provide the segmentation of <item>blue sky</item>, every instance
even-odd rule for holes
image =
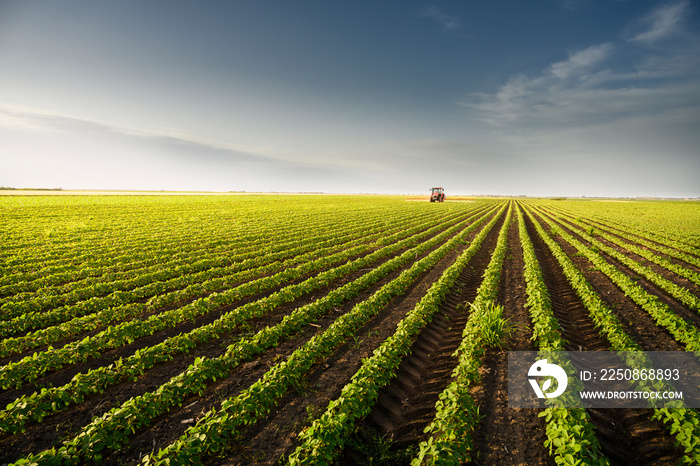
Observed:
[[[402,1],[309,2],[225,1],[0,1],[0,186],[17,187],[234,191],[292,191],[424,193],[433,185],[444,186],[448,194],[699,197],[700,187],[700,1],[459,1],[434,3]]]

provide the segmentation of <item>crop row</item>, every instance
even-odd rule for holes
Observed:
[[[249,425],[268,413],[276,404],[277,400],[286,393],[289,388],[300,381],[311,367],[328,356],[344,341],[349,338],[372,317],[385,307],[393,298],[403,295],[412,283],[434,266],[462,241],[463,235],[459,234],[400,274],[398,278],[385,285],[368,299],[354,306],[351,311],[335,320],[327,330],[315,336],[301,347],[296,350],[284,361],[274,366],[257,382],[237,396],[223,401],[219,412],[214,409],[207,413],[179,439],[169,446],[146,459],[146,464],[168,464],[190,462],[197,462],[200,457],[222,449],[226,446],[232,435],[244,426]]]
[[[524,262],[523,272],[533,336],[541,355],[561,365],[571,364],[557,355],[565,346],[532,241],[539,237],[547,247],[537,255],[554,257],[597,329],[614,351],[625,351],[628,367],[647,368],[650,364],[607,304],[571,259],[582,255],[689,351],[700,351],[700,333],[685,310],[678,316],[659,298],[635,282],[637,274],[671,296],[685,308],[700,312],[697,296],[633,258],[639,256],[697,284],[700,274],[678,262],[699,266],[693,234],[676,234],[658,210],[651,214],[648,229],[617,205],[598,209],[595,203],[528,201],[497,203],[426,205],[340,204],[336,212],[310,204],[289,205],[261,198],[262,213],[250,211],[254,201],[226,212],[198,211],[200,199],[182,209],[166,200],[162,213],[147,201],[129,201],[136,211],[128,219],[123,204],[117,207],[124,228],[112,219],[87,221],[88,229],[70,228],[80,218],[64,208],[53,232],[51,211],[43,211],[25,234],[14,222],[8,248],[0,252],[2,279],[0,283],[0,337],[35,330],[0,342],[0,358],[97,331],[96,335],[43,351],[0,368],[0,387],[19,387],[49,373],[213,312],[219,319],[77,376],[66,385],[45,388],[15,400],[0,412],[0,436],[5,438],[94,397],[106,397],[108,388],[146,376],[155,365],[190,354],[195,363],[151,392],[143,393],[96,417],[54,447],[25,457],[15,464],[81,464],[98,461],[129,444],[134,437],[188,403],[188,398],[214,394],[216,381],[231,377],[239,367],[294,337],[304,342],[286,358],[280,359],[261,378],[206,413],[171,445],[142,459],[145,464],[195,464],[230,447],[231,440],[270,413],[289,390],[304,383],[309,370],[325,360],[395,298],[404,296],[415,282],[458,246],[464,250],[398,325],[394,333],[377,347],[320,417],[299,433],[296,448],[287,459],[292,464],[334,464],[357,423],[371,412],[381,388],[391,381],[416,337],[433,316],[494,225],[503,220],[496,245],[463,332],[452,382],[441,395],[413,464],[460,464],[476,457],[472,440],[481,417],[472,389],[480,383],[484,352],[501,347],[511,327],[497,302],[509,228],[515,216]],[[546,423],[546,446],[557,464],[608,464],[586,409],[559,407],[572,402],[566,392],[540,412]],[[651,411],[684,450],[686,463],[700,463],[700,417],[681,403]],[[379,289],[323,330],[315,322],[374,287]],[[218,357],[196,357],[203,344],[235,336]],[[92,300],[103,304],[65,321],[58,317],[62,306],[80,308]],[[320,291],[323,296],[283,316],[280,307]],[[252,336],[241,331],[252,318],[273,322]],[[641,381],[634,386],[641,390],[663,390],[662,383]],[[381,288],[378,284],[392,273],[399,276]],[[261,229],[250,229],[245,222],[255,218]],[[153,217],[150,231],[138,224]],[[22,258],[22,245],[31,244],[27,257]],[[579,387],[580,381],[570,377],[569,386]],[[253,296],[250,303],[238,304],[239,299]]]
[[[577,204],[574,211],[569,209],[569,213],[576,216],[588,213],[589,220],[609,228],[614,228],[620,231],[631,233],[652,248],[657,249],[663,245],[670,255],[676,256],[696,266],[700,266],[700,258],[698,252],[698,244],[691,245],[688,240],[679,235],[685,230],[690,232],[698,230],[690,225],[687,229],[680,226],[680,220],[689,213],[685,211],[679,211],[673,212],[672,204],[657,204],[647,203],[635,207],[636,213],[618,211],[604,215],[597,208],[593,208],[589,205],[586,209],[582,204]],[[656,210],[661,210],[660,214],[665,218],[666,222],[656,222],[649,224],[649,216]],[[697,223],[697,215],[694,211],[689,214],[694,217]],[[692,206],[683,206],[687,209]]]
[[[158,198],[146,197],[138,199],[117,198],[118,206],[103,205],[99,202],[90,205],[88,199],[82,199],[75,203],[86,205],[71,206],[63,199],[52,205],[27,206],[16,209],[16,213],[5,211],[7,221],[4,225],[7,248],[5,264],[38,278],[49,274],[55,264],[60,267],[72,264],[86,263],[90,265],[111,264],[126,250],[146,252],[155,250],[166,253],[163,257],[202,247],[212,249],[221,243],[221,225],[225,221],[226,231],[234,234],[237,238],[254,241],[256,237],[266,238],[271,231],[264,225],[275,227],[286,225],[293,226],[296,219],[302,220],[301,225],[314,218],[325,217],[334,223],[334,212],[320,210],[317,215],[300,210],[294,218],[279,216],[279,210],[269,202],[256,202],[255,218],[264,223],[251,232],[245,219],[250,213],[248,202],[228,202],[222,198],[196,201],[186,198],[171,198],[172,208],[167,208]],[[31,210],[31,230],[16,227],[26,221],[27,208]],[[361,211],[348,209],[347,214],[353,216]],[[216,212],[217,203],[226,210]],[[34,264],[41,264],[41,270],[34,270]],[[28,256],[24,252],[29,249],[34,253]],[[146,220],[149,228],[143,229]]]
[[[612,234],[608,233],[609,229],[599,225],[594,228],[592,224],[583,221],[579,219],[573,219],[569,217],[575,224],[588,229],[592,236],[600,236],[608,241],[626,249],[631,252],[652,262],[663,267],[679,276],[683,277],[700,286],[700,273],[695,272],[684,266],[673,262],[667,258],[655,253],[648,248],[641,247],[633,243],[633,239],[629,238],[630,235],[622,235],[626,241],[624,241]],[[700,265],[700,260],[697,264]]]
[[[129,281],[135,284],[131,289],[116,291],[102,297],[93,297],[75,304],[62,306],[45,312],[38,310],[30,310],[30,302],[18,303],[17,308],[28,311],[13,319],[0,322],[0,337],[63,322],[70,319],[98,312],[102,310],[130,304],[140,300],[148,299],[172,291],[176,291],[198,282],[209,282],[204,290],[214,291],[228,283],[242,282],[290,267],[291,265],[269,260],[263,255],[258,258],[232,264],[227,267],[210,268],[207,262],[200,262],[171,269],[164,269],[145,277],[145,284],[138,286],[141,281],[141,276]],[[325,243],[318,249],[312,247],[310,252],[302,252],[290,260],[302,263],[350,246],[342,242],[330,241],[330,245]],[[68,327],[74,327],[77,322],[70,322]],[[354,243],[361,243],[363,239],[356,239]],[[381,236],[375,232],[375,237]],[[139,306],[145,310],[146,306]]]
[[[205,253],[197,252],[195,261],[190,254],[145,267],[135,267],[119,273],[100,273],[99,269],[90,275],[101,275],[60,285],[41,288],[34,293],[23,293],[7,298],[0,308],[0,316],[5,319],[27,312],[41,310],[74,303],[93,297],[106,295],[115,291],[132,290],[155,281],[161,281],[187,274],[192,274],[212,268],[225,267],[238,262],[247,261],[260,256],[261,249],[267,252],[265,258],[268,263],[274,256],[290,257],[291,252],[305,246],[313,246],[313,242],[324,243],[329,241],[355,238],[359,232],[371,231],[386,227],[384,222],[376,221],[363,224],[348,224],[341,235],[321,235],[313,238],[303,237],[299,239],[299,231],[291,232],[292,238],[276,238],[277,242],[270,244],[269,238],[258,238],[255,242],[234,250],[214,251],[207,249]],[[84,274],[88,267],[79,269],[80,274]],[[74,277],[65,276],[60,282]],[[127,262],[132,263],[131,257],[126,257]]]
[[[52,284],[60,285],[69,280],[132,269],[141,262],[147,265],[155,265],[176,259],[191,262],[191,255],[206,256],[209,251],[235,255],[240,250],[251,250],[250,246],[281,242],[298,237],[309,237],[312,231],[326,231],[330,235],[343,233],[346,222],[366,223],[367,207],[344,211],[342,216],[327,210],[297,211],[294,216],[280,215],[277,209],[265,209],[265,202],[255,208],[256,229],[252,231],[243,219],[251,215],[244,208],[238,207],[233,218],[224,217],[225,225],[219,220],[212,224],[197,222],[180,222],[170,219],[162,225],[154,224],[154,216],[166,218],[167,212],[152,211],[152,200],[142,202],[149,227],[143,230],[144,220],[136,220],[132,211],[109,212],[105,217],[108,227],[118,230],[118,234],[108,229],[93,235],[77,234],[76,238],[60,237],[42,247],[52,252],[64,248],[55,260],[56,266],[47,265],[46,259],[41,259],[39,249],[24,243],[20,258],[38,260],[37,265],[25,264],[13,260],[11,256],[4,256],[4,265],[12,267],[0,279],[0,295],[5,296],[14,292],[35,290]],[[398,206],[394,210],[381,217],[373,215],[369,217],[385,224],[406,217],[407,206]],[[36,212],[32,212],[30,229],[22,230],[21,239],[40,228],[42,224],[36,220]],[[96,249],[86,253],[82,245],[85,236],[90,236],[87,242]],[[136,232],[138,241],[124,239]],[[216,218],[216,212],[207,211],[205,215]],[[61,220],[54,219],[51,225],[60,225]],[[315,230],[309,230],[309,226],[317,226]],[[79,216],[76,221],[84,222]]]
[[[557,243],[547,233],[528,211],[531,220],[535,226],[539,235],[545,242],[559,263],[569,282],[579,298],[588,310],[595,325],[606,338],[614,351],[636,352],[640,350],[639,346],[634,342],[624,330],[622,325],[593,288]],[[685,448],[687,462],[699,462],[700,456],[696,447],[700,439],[700,422],[694,410],[685,408],[662,408],[655,411],[654,417],[660,419],[667,424],[671,433],[675,435],[678,443]],[[640,369],[649,367],[649,363],[644,358],[637,355],[625,361],[631,367]],[[593,458],[598,458],[596,451]],[[642,387],[648,389],[653,387]],[[661,388],[657,386],[655,390]]]
[[[86,446],[91,450],[99,451],[105,448],[116,449],[122,446],[130,432],[149,423],[151,419],[180,404],[187,395],[201,392],[208,382],[227,375],[237,365],[266,349],[275,346],[298,332],[310,322],[319,318],[335,307],[350,299],[394,270],[398,269],[454,232],[463,225],[457,225],[434,239],[408,251],[378,267],[359,279],[331,292],[325,297],[310,304],[297,309],[277,325],[264,329],[252,337],[241,340],[229,346],[222,357],[214,359],[199,359],[185,372],[177,376],[154,392],[133,398],[95,421],[87,427],[73,440],[64,444],[62,450],[70,452],[72,447],[84,452]],[[485,216],[473,223],[468,232],[484,221]]]
[[[219,336],[244,320],[264,314],[283,303],[293,300],[302,292],[309,292],[334,281],[351,271],[363,268],[406,247],[415,245],[419,239],[438,230],[439,226],[412,237],[381,249],[365,257],[328,271],[297,285],[290,286],[268,297],[245,305],[227,314],[212,324],[172,338],[158,345],[148,348],[118,364],[92,371],[82,377],[76,377],[68,385],[16,402],[12,408],[2,413],[0,425],[4,429],[13,431],[19,429],[30,418],[40,418],[49,411],[43,408],[48,404],[57,404],[61,407],[69,397],[71,402],[79,402],[89,393],[95,393],[120,380],[138,376],[154,364],[169,359],[174,352],[187,351],[195,345]],[[190,386],[198,387],[201,382],[186,384],[182,379],[202,377],[218,365],[218,371],[228,371],[242,360],[279,342],[307,323],[306,319],[326,312],[343,301],[350,299],[358,293],[413,258],[422,250],[431,247],[446,236],[462,226],[460,222],[441,235],[385,263],[370,273],[332,292],[324,299],[298,309],[276,326],[265,329],[253,337],[243,339],[231,345],[222,357],[217,360],[201,360],[187,371],[160,388],[155,394],[146,395],[129,400],[118,412],[105,415],[106,419],[118,418],[116,425],[112,422],[111,430],[117,432],[120,421],[119,413],[126,413],[129,420],[125,426],[144,422],[144,413],[159,412],[186,395]],[[203,378],[222,377],[210,373]],[[131,417],[134,410],[142,414]]]
[[[71,248],[64,252],[53,249],[50,251],[58,256],[49,261],[41,255],[38,250],[30,245],[24,245],[24,254],[16,258],[6,257],[5,264],[14,266],[13,272],[4,274],[0,282],[0,296],[7,296],[17,293],[24,293],[49,291],[55,287],[70,286],[83,280],[99,280],[102,275],[127,273],[135,269],[176,261],[181,264],[193,253],[202,254],[202,248],[209,252],[223,252],[231,249],[231,245],[220,241],[221,234],[213,232],[208,236],[204,231],[188,240],[180,237],[177,242],[165,231],[152,227],[149,231],[150,235],[139,238],[131,238],[127,236],[111,237],[107,231],[100,237],[69,243],[69,238],[59,238],[61,243],[72,244]],[[241,239],[241,243],[246,245],[269,239],[266,235],[245,235],[242,227],[239,232],[232,231],[228,234],[234,234]],[[140,226],[133,226],[134,230],[143,234]],[[119,221],[127,221],[122,216]],[[105,241],[104,235],[110,240]]]
[[[547,439],[545,444],[557,464],[573,465],[578,459],[589,465],[608,464],[601,452],[600,444],[595,436],[593,424],[585,410],[581,408],[562,408],[551,405],[539,415],[545,418]],[[533,338],[541,351],[542,357],[551,357],[559,351],[564,351],[564,342],[561,337],[561,328],[553,312],[549,293],[545,283],[542,270],[538,262],[532,242],[528,235],[522,210],[518,208],[518,222],[520,241],[523,253],[527,300],[525,305],[529,310],[533,327]],[[570,406],[575,404],[570,393],[566,392],[557,399],[559,403]],[[571,378],[570,387],[580,387],[580,382]],[[567,361],[559,361],[560,364]]]
[[[595,220],[567,210],[550,208],[550,210],[574,220],[578,224],[597,234],[604,234],[606,238],[627,249],[678,274],[698,284],[699,279],[698,274],[680,264],[673,262],[668,258],[674,258],[696,267],[700,267],[700,258],[648,239],[640,235],[639,230],[629,227],[615,227],[610,224]],[[626,242],[621,242],[615,236],[623,238]],[[698,249],[691,249],[697,255]]]
[[[130,291],[156,281],[172,279],[188,274],[194,274],[212,268],[229,266],[237,262],[254,260],[259,257],[263,251],[272,255],[285,255],[303,246],[313,248],[315,243],[324,243],[339,244],[346,240],[357,239],[366,233],[370,234],[385,229],[391,230],[401,226],[406,221],[400,217],[395,216],[388,219],[393,225],[387,228],[387,219],[357,222],[352,219],[341,221],[337,227],[342,233],[309,236],[302,234],[309,225],[293,230],[287,228],[274,235],[274,242],[265,237],[260,237],[251,242],[245,241],[233,248],[229,245],[222,250],[198,250],[143,268],[132,268],[122,273],[107,273],[106,278],[114,278],[105,282],[102,276],[58,286],[41,288],[32,294],[24,293],[14,296],[0,307],[0,315],[5,319],[26,313],[74,303],[80,300],[107,294],[113,291]],[[58,276],[46,276],[42,280],[55,280],[60,283],[75,278],[70,276],[72,272],[67,272]],[[86,274],[93,275],[100,273],[101,266],[93,272],[90,267],[83,267],[75,272],[81,276]],[[128,264],[133,264],[134,257],[138,257],[138,251],[132,251],[122,259]],[[268,255],[261,263],[269,262],[273,256]],[[196,281],[198,277],[193,277],[189,280]],[[80,286],[85,282],[87,286]]]
[[[94,356],[105,350],[119,347],[131,343],[136,339],[175,326],[180,323],[223,307],[243,298],[277,287],[286,282],[300,278],[307,274],[318,271],[384,244],[390,244],[408,233],[414,234],[424,228],[419,226],[412,230],[399,232],[392,236],[380,238],[375,245],[361,245],[284,270],[273,275],[263,277],[240,285],[219,293],[213,293],[179,308],[151,316],[145,320],[133,320],[109,327],[100,333],[66,345],[58,349],[51,348],[0,368],[0,386],[7,388],[11,386],[19,387],[25,381],[33,381],[45,373]]]
[[[580,229],[569,228],[590,244],[592,249],[604,252],[610,257],[616,259],[631,270],[653,283],[689,308],[700,313],[700,298],[692,294],[688,289],[676,284],[660,275],[649,267],[643,265],[622,253],[598,240],[588,233]],[[677,265],[676,269],[686,270],[691,273],[691,271]],[[592,233],[604,237],[603,234],[598,233],[594,230]],[[653,256],[651,253],[645,254],[640,251],[641,255]]]
[[[396,332],[375,349],[371,357],[367,358],[348,384],[343,388],[339,397],[330,402],[325,412],[298,436],[301,444],[288,459],[290,464],[333,464],[346,439],[354,428],[356,421],[368,415],[376,401],[379,389],[390,382],[394,377],[402,360],[410,351],[411,345],[424,326],[431,320],[454,285],[459,275],[479,249],[487,235],[501,215],[497,215],[482,229],[469,246],[430,288],[419,302],[397,326]]]
[[[510,227],[513,208],[511,203],[505,221],[499,233],[497,244],[484,274],[483,280],[477,291],[477,296],[470,305],[470,316],[462,334],[462,340],[455,354],[458,359],[458,364],[452,374],[453,380],[439,396],[434,420],[423,431],[431,436],[419,444],[419,452],[411,464],[418,465],[423,464],[458,465],[466,461],[473,448],[472,435],[480,420],[478,405],[470,392],[470,388],[479,383],[483,355],[487,347],[500,347],[507,332],[507,324],[502,315],[503,307],[496,304],[503,262],[506,252],[508,231]]]
[[[561,405],[575,406],[577,402],[567,392],[556,399],[550,401],[550,406],[540,414],[547,423],[547,445],[557,464],[572,465],[581,459],[584,464],[599,465],[606,465],[610,462],[602,454],[600,444],[595,435],[590,417],[583,408],[560,408]],[[596,309],[591,314],[594,323],[606,336],[611,337],[611,332],[627,342],[632,341],[625,335],[619,333],[620,325],[616,318],[602,306],[602,302],[596,293],[564,252],[528,212],[529,217],[539,236],[559,263],[571,286],[588,309]],[[526,278],[531,280],[527,285],[529,294],[531,289],[534,294],[532,298],[528,295],[528,305],[535,309],[544,309],[543,325],[549,319],[554,320],[550,324],[556,332],[551,331],[536,324],[540,328],[538,341],[542,356],[551,358],[557,363],[567,368],[567,373],[571,368],[570,362],[558,357],[557,353],[552,351],[564,351],[564,342],[560,336],[560,328],[551,311],[551,302],[531,243],[523,248],[526,259],[531,265],[526,267]],[[580,381],[570,377],[569,382],[574,389],[581,388]],[[531,272],[527,269],[537,268],[535,273]]]
[[[158,295],[156,293],[167,287],[167,283],[159,282],[128,292],[119,292],[119,302],[126,301],[124,304],[108,307],[83,317],[77,317],[65,323],[30,333],[22,337],[6,339],[0,343],[0,357],[22,352],[35,347],[44,346],[60,340],[117,322],[125,320],[172,305],[177,304],[227,288],[246,281],[258,279],[266,275],[278,273],[360,243],[365,243],[394,234],[386,230],[366,235],[361,238],[345,242],[346,238],[305,245],[291,251],[267,254],[239,262],[229,267],[202,272],[188,276],[184,276],[171,280],[172,286],[179,289]],[[412,224],[406,224],[397,229],[404,232]],[[210,277],[202,283],[190,283],[196,279],[200,279]],[[132,303],[149,296],[147,303]],[[277,259],[282,259],[290,254],[292,257],[281,262]],[[372,248],[370,243],[367,248]]]
[[[588,247],[560,228],[547,218],[542,218],[555,234],[559,235],[592,263],[595,267],[606,275],[629,297],[639,306],[652,316],[656,324],[664,328],[678,341],[684,344],[687,351],[700,351],[700,334],[695,326],[678,316],[664,303],[656,296],[647,292],[632,279],[604,259],[600,254]]]

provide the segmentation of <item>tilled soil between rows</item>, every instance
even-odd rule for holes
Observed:
[[[307,377],[307,385],[299,390],[290,392],[282,399],[270,415],[242,433],[230,450],[215,458],[208,460],[209,464],[243,465],[248,464],[276,464],[280,458],[291,453],[296,446],[297,433],[324,411],[330,401],[338,397],[340,392],[359,368],[364,358],[371,356],[373,350],[394,332],[397,325],[425,294],[430,287],[454,261],[468,245],[460,245],[414,283],[405,294],[392,300],[386,308],[373,318],[358,332],[353,340],[344,344],[331,356],[316,366]],[[475,231],[469,237],[476,236]]]
[[[684,260],[674,257],[668,256],[660,250],[667,249],[688,255],[688,253],[680,250],[670,244],[666,244],[633,232],[629,232],[622,230],[619,226],[607,225],[596,220],[591,219],[587,219],[588,223],[595,227],[601,227],[610,230],[608,233],[612,234],[628,242],[636,243],[638,240],[648,242],[652,247],[645,246],[640,244],[640,247],[649,250],[654,253],[666,256],[672,262],[687,268],[697,273],[700,273],[700,268]],[[700,255],[696,254],[690,254],[690,256],[700,260]],[[621,234],[625,234],[628,238],[624,238]]]
[[[645,465],[676,464],[682,456],[682,451],[675,447],[674,439],[668,434],[661,422],[649,419],[654,412],[644,409],[587,409],[596,430],[596,434],[603,452],[614,465]],[[552,300],[553,311],[563,330],[563,336],[568,342],[565,346],[566,351],[610,351],[609,344],[596,329],[587,311],[568,282],[556,259],[527,219],[528,233],[533,241],[537,258],[542,269],[546,285]],[[570,258],[576,251],[557,236],[557,241]]]
[[[454,289],[446,298],[439,311],[420,333],[411,347],[411,351],[402,362],[393,381],[379,391],[377,402],[369,416],[358,427],[356,436],[345,449],[342,464],[366,464],[369,460],[368,456],[377,450],[372,446],[378,443],[377,439],[384,439],[383,460],[397,465],[410,460],[410,454],[402,454],[425,438],[423,431],[435,415],[435,404],[440,394],[451,381],[451,374],[457,363],[457,358],[452,355],[459,345],[463,329],[468,319],[468,303],[474,299],[484,271],[495,247],[499,232],[504,220],[503,216],[493,227],[477,252],[458,278]]]
[[[154,390],[160,385],[187,368],[197,356],[211,358],[220,356],[233,338],[273,325],[296,308],[313,301],[319,296],[364,274],[367,270],[360,270],[349,275],[330,286],[298,299],[277,309],[267,316],[253,320],[230,335],[199,346],[187,354],[175,355],[174,359],[165,363],[158,364],[135,382],[127,381],[108,388],[102,393],[86,397],[85,402],[59,413],[48,416],[39,424],[29,424],[25,433],[2,437],[0,441],[0,462],[13,460],[24,454],[43,450],[54,445],[61,439],[73,434],[95,417],[133,397]],[[1,395],[12,401],[18,394],[34,392],[36,386],[47,385],[59,386],[69,381],[74,374],[109,364],[119,357],[129,356],[139,349],[149,347],[167,338],[190,330],[201,325],[206,325],[225,313],[239,306],[275,292],[290,283],[286,283],[277,288],[242,300],[199,318],[194,322],[188,321],[168,330],[138,340],[127,346],[106,352],[101,357],[71,366],[44,377],[37,383],[28,385],[19,390],[7,390]],[[160,437],[152,433],[160,430],[157,426],[151,429],[151,437],[148,441],[148,448],[144,448],[142,441],[132,442],[126,450],[132,450],[138,445],[139,450],[135,459],[145,451],[150,452],[154,446],[163,447],[162,441],[156,441]],[[253,369],[265,367],[262,361],[257,361],[249,365],[244,365],[236,377],[245,378],[243,374],[250,373],[254,381],[260,375]],[[196,409],[201,409],[201,405],[188,407],[196,418]],[[176,431],[184,430],[188,425],[182,424]],[[388,258],[373,265],[374,268],[390,258]],[[298,283],[309,277],[304,277],[291,283]],[[280,356],[273,351],[272,359]],[[394,277],[400,272],[396,272],[389,277]],[[184,405],[192,404],[190,399]],[[311,327],[312,334],[316,328]]]
[[[642,277],[615,258],[603,253],[604,259],[611,264],[618,270],[631,277],[648,293],[657,297],[659,301],[667,305],[671,310],[684,319],[695,325],[700,327],[700,314],[689,309],[674,297],[649,280]],[[656,272],[678,285],[683,286],[682,282],[690,283],[689,281],[682,278],[667,270],[658,266]],[[570,224],[561,222],[555,222],[566,230],[585,245],[590,247],[590,244],[577,233],[576,229],[572,228]],[[642,262],[646,262],[646,260],[627,251],[622,251],[627,256],[631,258]],[[620,249],[616,245],[608,244],[616,249]],[[606,243],[602,238],[602,242]]]
[[[679,286],[686,288],[693,294],[700,296],[700,285],[695,284],[690,280],[646,258],[639,255],[634,252],[599,235],[595,235],[595,238],[610,247],[645,266],[648,267],[661,276]],[[622,241],[625,245],[630,244],[648,251],[662,259],[670,260],[673,259],[659,252],[643,246],[635,244],[629,239],[617,234],[605,232],[615,238]],[[568,218],[559,219],[571,230],[581,227],[575,224]],[[682,263],[683,267],[689,269],[693,268],[692,264]]]
[[[382,389],[372,414],[361,423],[342,455],[343,464],[365,464],[377,452],[386,464],[408,464],[412,447],[427,437],[422,433],[435,414],[434,406],[440,392],[448,385],[457,359],[451,356],[459,343],[472,301],[494,248],[503,217],[497,222],[431,323],[427,325],[404,360],[393,383]],[[209,464],[275,464],[297,446],[297,433],[319,415],[358,369],[362,361],[395,330],[396,325],[467,246],[461,245],[381,312],[330,357],[315,366],[303,384],[287,394],[269,416],[244,431],[232,441],[229,449],[216,457],[204,460]],[[546,425],[536,409],[510,409],[507,405],[507,350],[535,351],[526,307],[522,252],[515,218],[508,234],[508,250],[503,270],[498,300],[515,330],[503,349],[488,349],[484,357],[481,382],[472,392],[479,402],[483,420],[473,435],[475,444],[472,460],[477,464],[554,464],[544,444]],[[184,370],[198,356],[217,357],[234,338],[277,323],[283,316],[365,272],[361,270],[325,289],[295,301],[217,341],[198,346],[195,351],[154,367],[136,382],[121,383],[35,425],[29,425],[26,433],[0,438],[0,464],[50,447],[88,423],[91,419],[130,398],[152,390]],[[124,450],[106,455],[105,464],[131,463],[173,441],[209,409],[249,386],[271,367],[328,326],[338,317],[400,273],[394,273],[287,341],[233,370],[229,378],[212,384],[202,396],[189,396],[181,407],[154,420],[150,426],[136,433]],[[615,465],[636,464],[676,464],[682,455],[662,423],[650,420],[651,410],[615,409],[589,409],[603,451]],[[531,238],[569,351],[603,351],[611,349],[566,279],[558,263],[527,218],[526,227]],[[622,322],[626,332],[645,350],[684,351],[682,346],[583,257],[557,235],[556,240]],[[162,341],[166,337],[206,324],[220,315],[220,311],[138,341],[126,347],[104,353],[101,357],[51,373],[36,383],[0,393],[0,406],[47,384],[64,384],[76,373],[111,363],[117,358]],[[698,326],[700,318],[642,278],[638,283]],[[634,257],[676,283],[685,281],[612,243],[606,243],[629,256]],[[607,257],[623,274],[636,275],[625,267]],[[280,288],[221,309],[234,308]],[[560,219],[558,223],[567,229],[570,223]]]
[[[475,388],[474,393],[480,404],[480,412],[483,418],[474,436],[475,442],[475,454],[471,457],[477,465],[554,465],[554,461],[544,443],[546,439],[545,422],[543,418],[539,417],[540,409],[510,408],[508,404],[508,351],[537,351],[536,346],[532,340],[532,323],[525,304],[527,298],[524,274],[524,259],[519,236],[518,221],[514,218],[508,233],[507,249],[501,274],[498,301],[504,308],[504,316],[512,327],[513,332],[500,350],[490,348],[486,352],[483,362],[481,383]]]

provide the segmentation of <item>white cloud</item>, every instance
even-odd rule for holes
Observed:
[[[604,43],[571,53],[567,60],[551,64],[538,75],[532,76],[521,74],[512,77],[494,94],[478,94],[479,102],[461,102],[465,106],[477,111],[477,120],[502,127],[515,122],[529,126],[540,124],[546,119],[557,125],[561,124],[562,112],[581,113],[581,109],[589,107],[587,99],[591,97],[591,92],[588,88],[594,85],[614,80],[611,72],[597,67],[611,55],[614,48],[612,44]]]
[[[34,108],[13,106],[0,103],[0,186],[56,187],[90,189],[136,189],[284,191],[344,191],[385,189],[381,183],[366,181],[375,177],[386,177],[392,168],[377,156],[356,159],[348,153],[316,154],[303,159],[290,154],[268,153],[224,141],[210,140],[192,132],[169,128],[150,130],[134,129]]]
[[[613,46],[608,43],[598,45],[589,47],[576,53],[570,54],[568,60],[552,64],[550,68],[551,74],[562,79],[568,78],[575,74],[585,70],[599,63],[607,58],[613,52]]]
[[[697,52],[697,39],[686,33],[684,42],[665,43],[659,39],[677,32],[688,5],[684,2],[655,10],[644,19],[646,28],[635,36],[637,41],[656,42],[644,55],[629,42],[604,43],[569,53],[568,59],[545,66],[537,73],[514,75],[493,92],[473,95],[461,104],[469,109],[473,118],[488,125],[485,134],[514,160],[522,162],[524,172],[531,172],[533,183],[541,179],[543,185],[558,179],[566,180],[560,191],[591,195],[595,185],[599,195],[650,195],[697,196],[697,173],[700,167],[697,151],[700,141],[700,56]]]
[[[669,36],[677,34],[682,31],[682,24],[684,19],[690,10],[690,4],[688,0],[684,0],[673,4],[662,5],[651,12],[636,23],[633,29],[635,32],[631,34],[630,40],[647,44],[651,44]]]
[[[155,140],[165,140],[175,143],[197,145],[215,150],[224,150],[244,152],[261,156],[270,156],[261,148],[253,148],[199,137],[187,131],[183,131],[170,128],[163,128],[155,130],[144,130],[117,126],[99,121],[33,108],[0,104],[0,126],[12,129],[32,130],[39,132],[68,132],[113,134],[128,137]]]
[[[614,50],[619,50],[621,58],[631,55],[623,43],[617,47],[610,43],[604,43],[571,53],[567,60],[551,64],[535,75],[518,74],[512,77],[495,92],[479,94],[461,104],[474,110],[475,119],[500,128],[521,129],[546,125],[550,127],[568,127],[607,122],[637,114],[662,114],[683,106],[696,109],[700,119],[700,57],[693,46],[658,48],[635,61],[609,60]]]
[[[417,16],[422,17],[431,18],[439,23],[444,31],[453,31],[459,28],[459,22],[457,18],[448,14],[441,9],[431,5],[432,6],[427,6],[417,12]]]
[[[683,43],[656,47],[646,54],[629,62],[629,58],[639,53],[627,42],[598,44],[570,53],[566,60],[553,63],[534,75],[519,74],[512,77],[493,93],[482,93],[461,104],[474,110],[474,118],[501,129],[520,130],[531,130],[538,127],[559,128],[601,124],[639,115],[664,115],[680,108],[693,108],[696,119],[700,119],[700,56],[696,49],[697,38],[689,36]],[[656,8],[634,24],[645,27],[631,39],[650,43],[679,31],[683,19],[691,7],[686,0]]]
[[[57,131],[51,125],[47,125],[41,118],[32,118],[39,114],[31,109],[24,107],[5,105],[0,104],[0,127],[16,130],[29,131]],[[54,117],[58,115],[48,112],[39,113],[45,117]]]

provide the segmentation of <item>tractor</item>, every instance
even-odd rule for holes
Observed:
[[[431,190],[430,202],[443,202],[445,199],[444,189],[441,187],[432,187]]]

